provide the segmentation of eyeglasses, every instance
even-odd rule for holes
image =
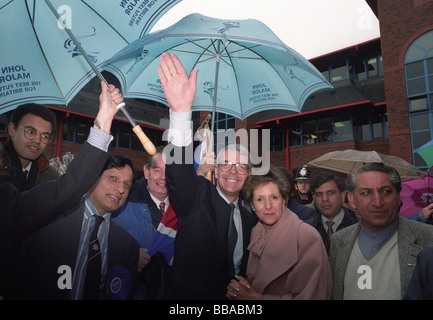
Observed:
[[[38,132],[37,130],[31,127],[28,127],[18,126],[24,130],[24,135],[28,140],[32,140],[33,139],[37,136]],[[45,144],[48,144],[51,140],[51,135],[46,133],[40,133],[40,141]]]
[[[249,170],[249,165],[237,163],[235,164],[229,162],[227,163],[218,164],[219,169],[224,172],[227,172],[231,170],[234,165],[236,168],[237,173],[241,175],[245,175]]]

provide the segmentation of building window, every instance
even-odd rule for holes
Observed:
[[[88,136],[90,128],[93,124],[91,119],[87,118],[81,118],[73,116],[69,116],[64,120],[63,126],[62,137],[63,141],[81,144],[85,142]]]
[[[381,112],[373,113],[364,114],[354,117],[355,139],[358,141],[367,141],[378,140],[387,138],[387,114]]]
[[[331,78],[331,82],[339,81],[340,80],[347,79],[348,77],[348,72],[347,59],[342,59],[342,60],[334,62],[331,65],[331,75],[330,73]]]
[[[236,143],[236,135],[235,131],[236,127],[236,121],[235,117],[223,113],[215,112],[214,133],[214,151],[216,155],[220,149],[232,143]],[[211,123],[209,123],[209,127],[211,128]]]
[[[63,141],[68,142],[81,144],[86,141],[90,131],[90,129],[93,125],[93,119],[75,116],[72,115],[64,120],[63,126],[62,137]],[[111,133],[114,138],[109,147],[133,150],[135,151],[144,152],[144,148],[134,132],[132,131],[132,127],[128,124],[116,121],[112,124]],[[162,145],[162,132],[144,127],[141,128],[152,143],[156,146]]]
[[[382,59],[382,55],[379,55],[364,59],[360,59],[352,62],[349,67],[349,71],[350,75],[354,81],[360,81],[369,79],[381,76],[383,76]]]
[[[433,30],[430,30],[419,37],[410,45],[405,54],[404,60],[404,64],[409,115],[412,146],[413,151],[424,144],[431,140],[433,135],[432,123],[433,111]],[[413,164],[422,169],[427,168],[425,162],[417,153],[414,153],[414,159]]]

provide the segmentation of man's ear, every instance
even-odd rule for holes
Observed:
[[[12,137],[14,137],[16,132],[15,126],[11,121],[8,125],[8,134]]]

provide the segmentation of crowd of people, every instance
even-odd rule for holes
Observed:
[[[64,174],[59,176],[52,170],[43,154],[55,128],[55,117],[49,109],[35,104],[20,105],[14,112],[9,125],[9,137],[0,150],[0,194],[2,207],[0,217],[0,296],[4,299],[68,299],[73,300],[124,299],[147,300],[264,300],[297,299],[308,300],[345,299],[433,299],[433,280],[430,263],[433,259],[433,226],[425,223],[430,209],[423,210],[417,222],[399,215],[401,182],[398,172],[391,166],[381,163],[369,163],[343,178],[327,170],[313,170],[303,165],[293,177],[288,169],[271,166],[265,175],[252,175],[248,150],[240,144],[230,144],[216,154],[208,153],[197,171],[189,159],[194,137],[189,125],[196,90],[197,68],[188,76],[176,56],[163,53],[158,72],[170,109],[168,145],[157,147],[155,155],[149,155],[143,168],[144,177],[135,182],[134,164],[126,156],[107,153],[111,139],[111,123],[123,98],[118,89],[101,84],[99,111],[87,140]],[[209,170],[214,170],[215,183],[204,177]]]

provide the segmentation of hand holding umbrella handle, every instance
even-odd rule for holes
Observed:
[[[135,123],[125,108],[124,109],[125,103],[123,102],[116,107],[123,112],[125,116],[133,127],[132,129],[139,139],[147,153],[151,155],[155,155],[156,153],[156,149],[154,145],[142,130],[140,126]]]

